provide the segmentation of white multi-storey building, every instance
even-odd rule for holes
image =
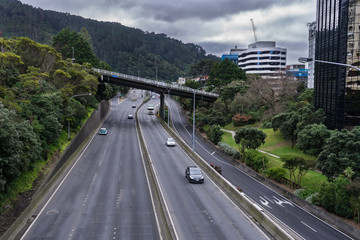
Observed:
[[[257,41],[257,42],[250,44],[247,49],[240,49],[243,51],[239,52],[238,65],[240,67],[248,74],[259,74],[265,77],[278,76],[285,73],[286,63],[286,59],[287,49],[285,48],[276,47],[276,41]]]

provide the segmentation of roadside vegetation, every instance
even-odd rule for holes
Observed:
[[[257,76],[243,74],[242,70],[228,60],[220,62],[202,62],[191,69],[200,74],[204,72],[208,73],[209,79],[203,88],[220,94],[220,98],[212,105],[200,101],[196,102],[196,126],[200,131],[205,132],[210,140],[226,153],[241,161],[261,174],[280,182],[286,181],[296,188],[294,194],[333,213],[345,218],[351,218],[358,224],[360,215],[360,127],[355,127],[350,130],[344,129],[340,131],[327,129],[324,124],[325,116],[322,109],[315,109],[312,104],[313,90],[309,89],[285,76],[272,83]],[[192,122],[192,99],[179,99]],[[186,85],[193,88],[202,88],[201,82],[187,81]],[[262,150],[275,156],[260,152],[254,149]],[[233,131],[234,137],[230,133],[223,130]],[[275,85],[277,90],[272,90]]]
[[[14,205],[21,193],[33,189],[36,181],[39,177],[45,175],[53,163],[52,159],[57,158],[70,142],[67,131],[70,122],[71,138],[76,134],[100,101],[109,99],[114,96],[120,91],[124,92],[128,89],[106,84],[99,84],[97,73],[93,71],[90,63],[109,69],[108,65],[98,60],[92,51],[88,41],[84,39],[80,33],[70,31],[66,29],[55,38],[52,46],[37,43],[24,37],[10,39],[0,38],[0,173],[0,213],[5,213],[13,210]],[[72,46],[82,47],[89,54],[83,56],[74,62],[60,53]],[[72,97],[79,94],[85,95]]]

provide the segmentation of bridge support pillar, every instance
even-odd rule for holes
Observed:
[[[161,93],[160,96],[160,110],[159,108],[160,114],[160,116],[163,120],[165,116],[165,97],[164,93]]]

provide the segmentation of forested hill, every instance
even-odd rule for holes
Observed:
[[[70,30],[79,32],[82,28],[86,28],[91,36],[93,49],[96,55],[102,60],[110,64],[113,70],[128,74],[135,75],[139,73],[141,77],[151,78],[155,78],[155,65],[158,69],[158,77],[162,80],[169,80],[174,81],[180,76],[186,75],[191,65],[205,59],[215,59],[218,57],[211,55],[207,56],[205,50],[200,46],[191,43],[185,44],[178,40],[167,37],[165,34],[158,34],[146,32],[141,30],[124,26],[119,23],[97,21],[69,14],[35,8],[29,5],[23,4],[19,1],[15,0],[0,0],[0,30],[2,33],[2,37],[24,36],[33,39],[34,41],[50,45],[53,37],[63,28],[70,28]]]

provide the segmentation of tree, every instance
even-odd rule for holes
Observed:
[[[347,192],[346,187],[350,183],[348,179],[343,175],[339,175],[333,182],[335,190],[335,199],[334,212],[338,215],[342,217],[348,218],[352,216],[353,212],[350,203],[350,194]]]
[[[350,195],[351,196],[350,201],[351,206],[353,210],[353,218],[358,224],[360,221],[360,181],[358,178],[358,180],[353,182],[349,184],[345,187],[347,191]]]
[[[214,63],[210,71],[209,80],[206,85],[213,85],[216,87],[221,87],[226,85],[232,82],[233,81],[246,79],[245,71],[244,71],[231,61],[228,59],[224,59],[223,61]]]
[[[315,110],[314,106],[309,104],[310,105],[306,105],[298,110],[299,118],[299,122],[296,127],[297,127],[297,132],[299,132],[303,129],[308,125],[313,124],[322,124],[325,119],[326,118],[323,109],[319,109],[315,111]]]
[[[285,168],[289,170],[290,176],[290,180],[300,185],[302,177],[312,168],[315,166],[315,160],[305,159],[302,157],[295,155],[287,154],[289,155],[284,155],[279,159],[283,162],[283,168]]]
[[[241,145],[242,149],[242,154],[244,157],[244,161],[245,159],[245,149],[255,149],[259,147],[260,145],[265,143],[266,134],[260,130],[250,127],[244,127],[237,130],[234,137],[236,143]]]
[[[284,162],[282,167],[288,169],[289,171],[290,177],[290,181],[296,182],[296,179],[295,172],[302,163],[304,159],[301,157],[294,155],[284,155],[279,159],[283,162]]]
[[[219,125],[213,125],[211,126],[210,139],[214,144],[218,144],[219,141],[220,143],[223,133]]]
[[[312,124],[307,126],[302,130],[298,133],[297,142],[297,146],[298,148],[306,153],[314,156],[318,156],[322,150],[324,145],[326,141],[330,136],[331,132],[324,124]]]
[[[294,110],[289,112],[281,113],[277,115],[272,118],[272,125],[275,132],[278,128],[285,139],[291,140],[293,148],[294,146],[299,132],[308,125],[316,123],[318,124],[322,123],[325,118],[323,110],[320,109],[314,112],[314,107],[311,105],[307,105],[296,111]]]
[[[297,99],[298,102],[305,101],[309,103],[312,103],[313,100],[314,90],[315,89],[307,88],[305,90]]]
[[[233,100],[237,93],[238,94],[245,94],[249,86],[248,85],[245,81],[234,81],[225,86],[221,87],[220,92],[221,98],[225,100]]]
[[[332,132],[330,136],[327,140],[323,148],[323,150],[319,155],[317,161],[317,168],[330,179],[337,176],[342,173],[347,167],[351,167],[355,173],[355,178],[360,176],[360,127],[358,126],[351,131],[344,129],[341,131],[336,130]]]
[[[209,60],[205,59],[198,63],[191,66],[189,75],[190,74],[192,76],[209,76],[210,70],[214,64],[216,62],[213,60]]]
[[[294,147],[296,139],[297,139],[297,124],[299,123],[300,117],[298,113],[294,111],[292,111],[292,112],[284,114],[286,120],[283,122],[282,123],[279,129],[284,138],[288,140],[291,140],[292,145],[292,149]]]
[[[74,52],[75,62],[82,64],[87,62],[93,65],[91,66],[97,67],[99,64],[99,60],[94,53],[89,42],[79,33],[72,31],[68,28],[64,28],[55,36],[54,36],[52,45],[56,48],[57,51],[61,53],[64,58],[73,58],[73,54]],[[81,33],[85,36],[85,30]]]

